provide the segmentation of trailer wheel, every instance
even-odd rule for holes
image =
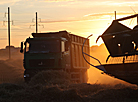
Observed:
[[[83,83],[87,83],[88,79],[88,75],[87,70],[86,70],[82,72],[82,76],[83,80],[82,81]]]

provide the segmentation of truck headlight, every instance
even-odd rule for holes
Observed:
[[[25,73],[24,78],[29,77],[29,74],[26,74]]]

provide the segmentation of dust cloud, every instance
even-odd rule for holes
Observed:
[[[116,78],[114,78],[105,74],[101,74],[103,73],[99,70],[93,67],[90,67],[88,71],[88,76],[89,80],[88,78],[88,83],[93,84],[121,84],[119,83],[124,84],[128,84],[128,83],[123,81]],[[106,64],[106,58],[107,58],[109,54],[104,44],[102,44],[99,46],[96,45],[91,47],[90,50],[90,55],[98,59],[102,64]],[[99,65],[99,63],[95,60],[91,58],[90,60],[91,64],[95,65]]]
[[[20,53],[20,48],[15,48],[14,45],[11,49],[11,58],[9,61],[8,47],[7,47],[4,49],[0,49],[0,84],[3,83],[22,83],[24,82],[23,75],[24,71],[23,64],[23,55],[24,54]],[[118,79],[116,79],[104,74],[102,74],[100,73],[102,72],[97,69],[93,67],[89,67],[91,68],[88,70],[88,74],[89,80],[88,78],[88,83],[93,84],[112,84],[127,83],[125,82],[124,82]],[[94,57],[100,60],[102,64],[103,64],[107,63],[105,61],[107,57],[109,54],[104,44],[99,45],[101,46],[93,46],[90,48],[91,54]],[[99,65],[99,63],[96,63],[98,62],[92,59],[90,59],[92,64],[97,65]]]
[[[22,83],[23,81],[23,75],[24,71],[23,64],[23,55],[24,54],[20,53],[20,48],[15,48],[13,45],[11,48],[11,59],[9,59],[9,50],[7,46],[5,49],[0,49],[0,84],[5,83]]]

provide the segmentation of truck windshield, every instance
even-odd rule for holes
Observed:
[[[29,45],[29,53],[45,53],[56,52],[60,52],[60,41],[58,40],[49,40],[47,41],[31,41]]]

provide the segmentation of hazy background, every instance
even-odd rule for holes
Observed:
[[[138,9],[137,4],[138,6],[138,1],[136,0],[95,0],[97,1],[89,0],[0,0],[0,33],[1,31],[0,38],[0,48],[4,48],[8,43],[7,38],[8,40],[7,27],[7,17],[8,7],[10,7],[11,17],[11,45],[13,45],[17,47],[20,46],[20,42],[25,40],[26,38],[30,36],[31,38],[31,33],[36,31],[35,30],[35,13],[38,12],[38,16],[39,28],[38,32],[49,32],[53,31],[66,30],[71,33],[86,37],[91,34],[93,34],[93,36],[90,41],[91,46],[96,45],[95,41],[98,36],[102,34],[111,23],[114,18],[114,11],[117,11],[117,18],[123,17],[129,15],[134,14],[136,13]],[[134,26],[135,24],[135,20],[131,21],[131,20],[127,21],[124,21],[124,23],[130,26]],[[101,38],[98,42],[99,46],[102,42]]]

